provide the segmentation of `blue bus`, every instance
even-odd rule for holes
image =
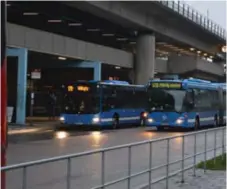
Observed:
[[[188,79],[182,80],[153,80],[149,82],[147,90],[148,96],[148,115],[146,121],[146,126],[155,126],[158,130],[162,130],[166,128],[171,128],[175,127],[184,128],[193,128],[198,129],[201,127],[211,125],[217,126],[221,125],[226,124],[226,84],[216,83],[212,83],[208,81],[192,78]]]
[[[145,111],[145,107],[147,103],[146,92],[146,87],[141,85],[130,85],[128,82],[111,80],[105,81],[79,81],[73,84],[66,86],[65,88],[63,104],[63,111],[60,116],[60,121],[62,126],[78,125],[83,126],[87,125],[100,127],[107,126],[114,128],[118,128],[121,124],[127,124],[144,125],[146,116]]]

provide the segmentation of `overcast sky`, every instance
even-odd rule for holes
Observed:
[[[184,2],[189,5],[190,5],[195,9],[201,13],[205,15],[207,15],[207,9],[209,13],[209,18],[216,22],[216,23],[220,25],[224,28],[226,29],[226,6],[227,4],[225,0],[220,1],[187,1],[185,0]]]

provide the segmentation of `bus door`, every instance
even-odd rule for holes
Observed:
[[[224,124],[224,111],[225,109],[224,104],[224,100],[223,89],[222,88],[218,88],[218,92],[219,102],[219,124],[222,125]]]

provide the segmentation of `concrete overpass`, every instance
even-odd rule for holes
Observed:
[[[204,25],[204,18],[186,8],[180,9],[180,5],[171,3],[149,2],[81,2],[12,2],[8,1],[8,14],[7,45],[11,48],[8,55],[18,57],[18,62],[19,66],[17,74],[17,123],[24,123],[26,98],[26,84],[27,80],[26,75],[29,56],[35,56],[30,59],[35,61],[39,53],[44,53],[55,56],[60,56],[65,57],[70,60],[72,67],[79,67],[84,62],[87,64],[81,67],[88,67],[94,69],[94,79],[101,79],[101,68],[103,64],[123,67],[131,71],[130,76],[133,82],[139,84],[145,84],[149,79],[154,77],[155,72],[163,74],[178,74],[183,77],[187,75],[193,76],[199,76],[205,79],[216,80],[224,76],[224,69],[222,65],[223,59],[218,56],[220,46],[224,45],[226,40],[222,28],[219,28],[208,20]],[[157,56],[164,56],[168,55],[166,61]],[[213,63],[208,62],[208,57],[213,60]],[[183,12],[183,16],[179,14]],[[189,16],[193,14],[197,16]]]
[[[86,1],[82,2],[73,2],[55,3],[53,8],[53,3],[49,2],[28,2],[23,2],[15,3],[21,10],[20,16],[10,15],[9,20],[10,22],[32,28],[35,34],[44,30],[58,35],[60,39],[55,44],[59,46],[61,42],[65,44],[54,49],[63,50],[59,53],[43,50],[46,52],[68,56],[91,60],[96,60],[110,64],[125,67],[133,68],[136,83],[143,83],[154,76],[155,72],[169,73],[176,69],[163,69],[170,67],[167,61],[161,61],[160,65],[154,62],[160,62],[155,59],[155,52],[163,51],[170,52],[169,54],[181,54],[181,61],[186,62],[193,60],[188,56],[195,56],[195,61],[191,64],[197,65],[192,69],[200,69],[206,60],[201,60],[203,55],[212,57],[216,61],[223,62],[217,55],[221,46],[225,44],[225,31],[220,27],[191,8],[184,5],[169,1],[145,2],[129,2],[107,1],[102,2]],[[60,18],[65,22],[77,24],[80,23],[86,26],[85,31],[78,29],[79,24],[74,26],[73,31],[69,31],[73,25],[65,27],[61,24],[43,24],[38,18],[26,18],[22,15],[25,11],[41,13],[50,18]],[[74,42],[89,54],[85,56],[85,52],[76,55],[73,49],[75,45],[69,47],[71,52],[66,53],[64,48],[67,40]],[[216,71],[209,69],[210,64],[207,63],[209,74],[219,77],[223,75],[223,68],[220,64],[214,66]],[[133,53],[137,53],[136,63],[134,66]],[[121,57],[126,52],[130,54],[125,57]],[[116,36],[111,38],[108,34]],[[110,52],[106,46],[111,47]],[[85,40],[89,43],[82,44]],[[12,47],[14,42],[10,41]],[[117,57],[123,60],[116,60]],[[34,29],[39,29],[39,31],[34,31]],[[194,48],[194,52],[189,51]],[[87,46],[86,50],[82,47]],[[183,60],[184,54],[186,61]],[[185,72],[181,69],[180,73]],[[194,70],[185,70],[188,72]],[[172,63],[171,66],[176,67]],[[144,67],[147,68],[145,72]]]

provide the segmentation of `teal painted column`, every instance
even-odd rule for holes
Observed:
[[[101,79],[101,72],[102,64],[101,62],[85,61],[81,61],[83,62],[76,63],[70,62],[72,63],[67,63],[67,67],[71,67],[84,68],[93,68],[94,70],[94,72],[93,79],[96,80],[100,81]]]
[[[7,56],[11,56],[18,57],[18,67],[17,86],[17,95],[16,114],[16,124],[24,125],[25,124],[26,114],[26,96],[27,78],[27,58],[28,50],[24,48],[7,48]]]

